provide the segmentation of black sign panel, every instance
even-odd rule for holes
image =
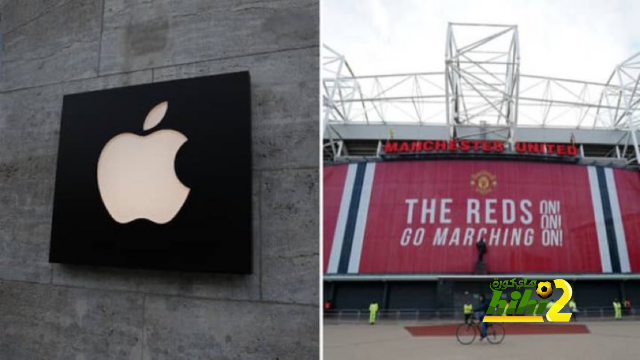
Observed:
[[[50,262],[138,268],[230,273],[250,273],[252,261],[252,202],[250,80],[248,72],[221,75],[127,87],[65,96],[63,105],[53,215]]]

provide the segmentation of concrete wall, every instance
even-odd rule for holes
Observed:
[[[243,1],[221,0],[0,0],[3,59],[0,70],[0,359],[309,359],[318,357],[318,55],[318,0]],[[56,156],[63,94],[236,71],[251,70],[253,110],[255,274],[248,276],[196,274],[53,265],[48,262]]]

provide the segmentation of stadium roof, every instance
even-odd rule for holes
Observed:
[[[613,70],[609,78],[601,83],[524,74],[520,73],[520,48],[517,25],[449,23],[445,49],[444,69],[434,72],[356,76],[344,56],[327,46],[323,47],[323,137],[325,141],[325,159],[335,159],[359,153],[347,149],[361,147],[369,141],[380,141],[388,139],[487,139],[502,140],[512,147],[518,141],[545,142],[574,142],[580,144],[583,157],[616,159],[617,163],[632,165],[640,164],[637,129],[640,124],[638,83],[640,79],[640,52],[624,61]],[[370,143],[362,155],[378,155]]]

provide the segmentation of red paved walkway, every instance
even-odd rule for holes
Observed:
[[[506,334],[511,335],[552,334],[588,334],[590,332],[587,326],[582,324],[537,324],[515,323],[507,323],[502,325],[504,325]],[[404,328],[413,336],[454,336],[457,328],[460,324],[448,324],[446,325],[409,326]]]

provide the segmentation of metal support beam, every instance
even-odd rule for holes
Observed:
[[[367,126],[410,124],[416,125],[415,133],[431,138],[423,128],[432,129],[434,124],[445,127],[449,139],[469,136],[468,127],[478,127],[482,131],[494,131],[498,127],[506,130],[501,133],[512,149],[519,137],[517,133],[530,129],[580,129],[622,131],[627,132],[627,141],[620,157],[632,158],[640,165],[640,149],[637,132],[640,122],[640,90],[640,52],[619,64],[605,83],[520,74],[520,45],[517,25],[507,25],[464,23],[449,23],[446,34],[443,72],[428,72],[355,76],[345,57],[327,46],[323,46],[323,109],[321,129],[323,139],[328,140],[326,149],[336,158],[340,156],[338,144],[343,135],[338,132],[344,125],[363,124]],[[495,136],[488,133],[475,135],[480,138]],[[629,146],[633,147],[633,152],[626,152]],[[569,142],[569,138],[558,141]]]

